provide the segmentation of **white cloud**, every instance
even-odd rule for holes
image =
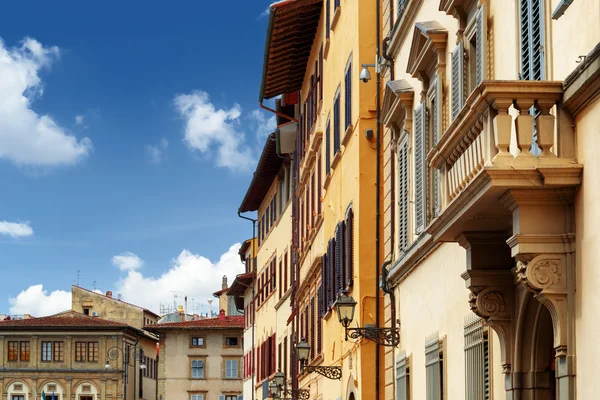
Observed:
[[[160,164],[165,158],[164,153],[170,143],[163,137],[158,145],[147,145],[146,150],[150,158],[152,163],[156,164]]]
[[[30,314],[37,317],[51,315],[67,310],[71,308],[71,293],[61,290],[57,290],[50,293],[43,289],[43,284],[31,286],[25,290],[20,292],[15,298],[9,298],[10,314]]]
[[[176,96],[174,102],[177,110],[185,123],[184,141],[190,149],[195,150],[208,156],[214,152],[216,153],[216,162],[218,166],[228,168],[234,171],[245,171],[254,167],[255,161],[252,150],[246,146],[244,133],[240,128],[241,107],[235,103],[230,109],[218,109],[210,102],[209,95],[202,91],[197,91],[190,94],[181,94]]]
[[[76,115],[75,118],[75,123],[76,125],[80,125],[82,124],[84,120],[84,116],[82,115]]]
[[[112,291],[122,294],[124,300],[158,312],[160,304],[173,304],[173,291],[188,297],[190,312],[192,302],[206,305],[208,299],[213,299],[212,293],[221,289],[222,277],[227,275],[230,285],[236,275],[244,271],[244,267],[240,260],[238,253],[240,244],[234,244],[223,254],[217,262],[213,262],[206,257],[183,250],[173,262],[170,268],[160,276],[145,276],[139,271],[130,270],[124,278],[117,282],[116,289]],[[218,302],[214,298],[213,311],[216,311]],[[183,306],[183,298],[179,303]]]
[[[45,47],[33,38],[25,38],[19,48],[7,48],[0,38],[0,158],[5,158],[18,165],[39,166],[50,166],[75,164],[87,156],[92,150],[92,144],[89,138],[78,139],[60,126],[50,116],[36,113],[32,108],[32,101],[43,94],[43,83],[38,73],[42,68],[50,66],[60,53],[58,47]]]
[[[263,144],[267,137],[277,128],[276,117],[275,115],[271,115],[269,118],[265,117],[265,113],[258,109],[255,109],[251,114],[251,118],[255,124],[254,128],[256,132],[256,136],[258,141]]]
[[[4,221],[0,221],[0,235],[6,235],[15,238],[32,236],[34,232],[29,223],[19,223]]]
[[[112,264],[118,267],[122,271],[131,271],[139,269],[143,266],[143,260],[135,254],[131,252],[124,252],[124,253],[112,257]]]

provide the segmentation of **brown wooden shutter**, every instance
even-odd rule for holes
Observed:
[[[327,254],[323,254],[321,258],[321,283],[319,295],[319,317],[321,318],[325,315],[327,307],[327,297],[326,293],[327,281]]]
[[[322,162],[320,154],[317,163],[317,215],[321,214],[322,201],[321,196],[322,198]]]
[[[346,269],[345,278],[346,278],[344,283],[346,288],[350,288],[353,284],[353,263],[354,259],[353,248],[353,235],[354,221],[353,210],[351,207],[347,212],[346,218],[345,231],[345,271]]]
[[[315,204],[315,192],[316,194],[315,187],[315,174],[313,173],[311,177],[311,213],[310,215],[311,225],[314,229],[315,219],[315,215],[316,211]]]
[[[322,318],[324,314],[323,299],[324,299],[323,290],[323,281],[318,290],[318,297],[319,311],[317,317],[317,330],[316,347],[317,355],[322,354]]]
[[[335,287],[334,300],[338,297],[340,293],[343,289],[344,276],[343,275],[343,261],[344,237],[343,233],[344,223],[340,222],[337,226],[335,232]]]
[[[310,304],[310,320],[309,324],[310,328],[310,338],[311,352],[310,357],[311,355],[311,360],[315,358],[316,351],[315,344],[315,300],[314,295],[311,299]]]

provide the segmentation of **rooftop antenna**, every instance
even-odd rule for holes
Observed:
[[[80,271],[80,269],[78,269],[77,272],[77,277],[76,284],[79,288]]]
[[[93,282],[93,286],[94,292],[97,288],[97,284],[96,286],[97,282],[95,279]]]

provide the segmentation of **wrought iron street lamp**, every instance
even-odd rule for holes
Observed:
[[[296,344],[296,349],[298,356],[298,358],[302,366],[302,370],[308,372],[315,372],[329,379],[341,380],[342,376],[341,366],[311,366],[305,365],[308,360],[311,348],[310,344],[303,338],[299,343]]]
[[[345,338],[347,342],[349,336],[353,340],[364,338],[385,346],[398,346],[400,339],[400,334],[398,328],[388,328],[364,327],[348,328],[354,318],[355,308],[357,303],[352,297],[345,294],[341,294],[333,305],[337,313],[339,322],[345,327]]]
[[[268,385],[268,389],[269,393],[273,399],[284,400],[308,400],[310,396],[309,390],[303,389],[294,390],[285,388],[284,383],[286,380],[285,374],[280,371],[278,371]]]
[[[123,388],[123,400],[126,400],[127,396],[128,365],[134,367],[134,400],[136,397],[136,380],[135,372],[137,369],[137,361],[140,360],[140,370],[144,370],[147,368],[144,357],[144,352],[142,348],[134,344],[128,352],[117,346],[113,346],[107,350],[107,358],[105,366],[105,369],[111,369],[110,360],[117,360],[120,356],[122,360]],[[130,359],[133,359],[133,366],[130,362]]]

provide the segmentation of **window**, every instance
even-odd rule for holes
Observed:
[[[64,361],[64,343],[62,342],[53,342],[53,352],[54,350],[53,359],[55,361],[60,362]]]
[[[352,122],[352,56],[350,56],[347,65],[345,73],[345,100],[344,98],[345,104],[345,131],[349,128]]]
[[[340,118],[341,120],[340,111],[340,98],[339,87],[334,99],[334,121],[333,152],[335,156],[340,150],[340,135],[341,123]]]
[[[347,291],[353,284],[353,262],[354,258],[353,249],[353,230],[354,226],[353,221],[354,221],[353,210],[351,206],[347,208],[344,233],[345,234],[344,241],[344,280],[343,285]]]
[[[87,342],[88,348],[88,357],[87,361],[90,362],[97,362],[98,360],[98,342],[89,342],[88,344]]]
[[[200,378],[204,378],[204,360],[192,360],[191,363],[191,374],[192,378],[198,379]]]
[[[544,68],[544,32],[543,7],[542,0],[520,0],[519,8],[520,18],[520,47],[521,69],[520,78],[524,80],[540,80],[545,79]]]
[[[25,399],[24,395],[12,395],[12,400],[25,400]]]
[[[231,360],[226,360],[226,378],[231,379],[236,379],[239,377],[238,360],[230,359]]]
[[[397,149],[397,181],[398,213],[398,239],[399,253],[403,253],[408,246],[409,240],[409,191],[408,187],[409,165],[408,156],[409,158],[409,135],[405,135]]]
[[[396,361],[396,400],[409,400],[410,398],[409,364],[408,359],[406,356],[405,352],[401,352]]]
[[[83,308],[83,311],[84,315],[90,315],[90,308]]]
[[[9,342],[8,343],[8,361],[18,361],[19,359],[19,342],[15,341],[11,341]]]
[[[42,342],[42,351],[41,360],[44,361],[52,361],[53,357],[52,356],[52,342]]]
[[[193,337],[192,340],[192,346],[195,347],[203,347],[205,346],[204,337]]]
[[[225,341],[225,345],[228,347],[237,347],[239,342],[238,337],[226,337]]]
[[[190,396],[190,400],[204,400],[204,394],[193,394],[191,395]]]
[[[98,342],[76,342],[75,351],[75,362],[84,362],[86,361],[91,362],[97,362],[99,354],[98,347]],[[128,352],[125,353],[128,354]]]
[[[430,147],[434,147],[437,143],[441,134],[441,128],[442,122],[441,118],[442,114],[441,106],[442,102],[442,89],[438,79],[435,78],[428,91],[428,100],[429,120],[426,126],[429,128],[428,141],[431,145],[427,147],[425,155]],[[439,214],[441,208],[440,189],[440,175],[438,169],[430,168],[428,177],[431,183],[431,192],[430,211],[429,215],[436,216]]]
[[[344,250],[344,236],[345,225],[344,221],[337,223],[335,231],[334,252],[334,263],[335,287],[333,295],[334,297],[333,301],[335,301],[339,295],[344,289],[344,269],[343,267],[345,262],[344,257],[345,257]]]
[[[326,12],[326,30],[325,35],[326,33],[326,38],[329,38],[330,36],[331,16],[331,9],[330,0],[326,0],[326,6],[325,4]]]
[[[426,341],[425,350],[426,380],[426,400],[444,400],[444,377],[443,358],[442,343],[439,339],[437,332]]]
[[[27,341],[23,341],[21,342],[20,343],[20,361],[29,361],[30,359],[30,343]]]
[[[219,398],[219,400],[241,400],[241,396],[240,395],[239,399],[237,395],[220,395]]]
[[[414,112],[414,133],[415,149],[414,153],[415,179],[415,226],[416,234],[420,234],[425,228],[426,214],[427,208],[426,201],[427,197],[426,176],[427,167],[426,158],[426,108],[425,103],[421,103]]]
[[[465,317],[464,333],[465,349],[465,378],[467,400],[490,400],[490,395],[489,355],[488,332],[484,325],[483,320],[474,314],[470,314]]]

